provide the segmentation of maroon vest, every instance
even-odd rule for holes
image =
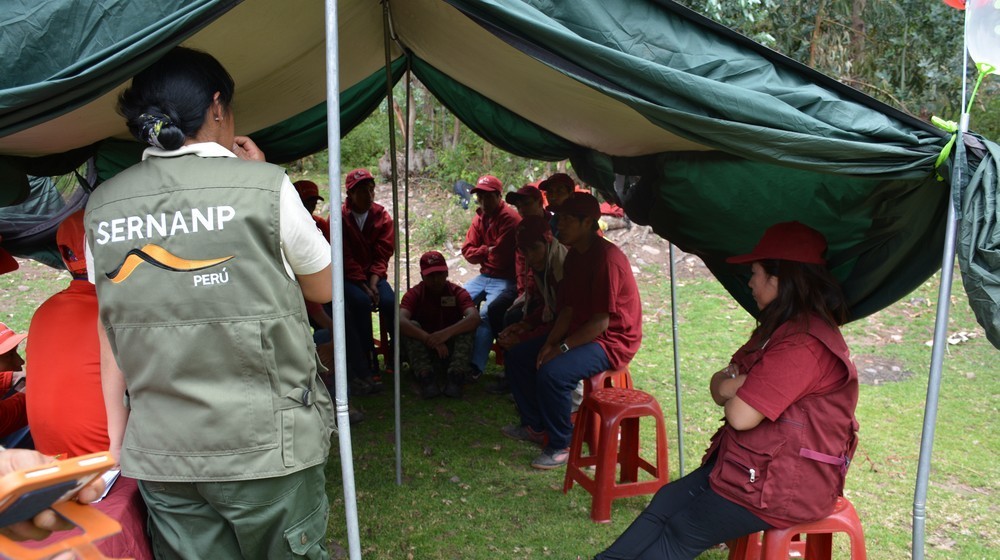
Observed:
[[[746,431],[737,431],[726,422],[714,436],[704,461],[715,455],[715,464],[710,476],[710,484],[718,494],[744,507],[774,527],[782,528],[823,518],[832,511],[837,497],[842,494],[846,472],[855,448],[858,425],[854,415],[858,397],[857,373],[841,333],[816,317],[811,317],[807,333],[818,340],[842,362],[847,371],[842,383],[826,393],[807,396],[789,406],[774,423],[765,417],[758,426]],[[759,361],[759,353],[742,354],[739,371],[750,374]],[[773,347],[777,341],[795,331],[795,326],[786,322],[774,332],[767,347]]]

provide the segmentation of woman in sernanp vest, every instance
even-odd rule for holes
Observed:
[[[752,265],[749,287],[760,311],[757,326],[746,343],[733,356],[728,366],[711,377],[710,390],[714,401],[725,409],[725,423],[713,437],[701,468],[661,488],[644,511],[608,549],[596,556],[595,560],[690,559],[719,543],[773,527],[782,528],[827,516],[842,491],[847,468],[855,447],[857,425],[854,414],[858,396],[857,374],[838,326],[846,320],[846,305],[839,286],[825,266],[826,240],[820,232],[795,221],[770,226],[751,253],[729,258],[728,263]]]
[[[87,208],[88,268],[95,281],[99,300],[102,378],[111,450],[120,460],[124,475],[137,479],[149,513],[152,544],[156,558],[324,558],[328,508],[324,472],[333,420],[331,398],[318,375],[318,363],[302,299],[323,303],[331,299],[330,247],[310,218],[283,169],[263,162],[264,156],[249,138],[236,136],[232,103],[235,83],[220,63],[207,53],[177,47],[134,77],[117,104],[133,135],[149,145],[141,162],[102,184],[90,197]]]

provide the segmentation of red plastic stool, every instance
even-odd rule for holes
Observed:
[[[850,539],[851,560],[866,560],[867,556],[863,530],[855,509],[848,499],[838,496],[834,509],[826,518],[813,522],[796,525],[785,529],[772,529],[764,531],[762,540],[759,533],[744,536],[730,544],[729,560],[787,560],[793,551],[797,553],[794,557],[806,560],[832,560],[833,533],[846,533]],[[795,540],[799,535],[806,535],[805,541]]]
[[[592,495],[591,517],[594,522],[611,522],[611,501],[618,498],[654,493],[669,480],[668,474],[666,428],[660,407],[652,395],[639,390],[620,388],[608,388],[594,391],[582,402],[580,410],[583,414],[592,414],[600,422],[600,436],[595,450],[585,457],[582,453],[584,430],[574,430],[564,481],[564,493],[568,492],[576,481]],[[652,417],[656,423],[655,466],[639,456],[639,420],[643,417]],[[638,481],[639,468],[652,475],[652,480]],[[595,467],[594,478],[590,478],[583,469],[591,466]],[[620,463],[620,480],[616,480],[616,470]]]
[[[389,341],[389,332],[380,326],[380,339],[373,338],[372,347],[372,352],[371,357],[373,361],[373,365],[377,368],[378,362],[378,356],[382,357],[384,366],[383,368],[387,373],[391,373],[394,367],[393,360],[393,346]]]
[[[495,358],[495,362],[497,366],[504,366],[504,349],[498,343],[494,343],[491,349],[494,353]]]
[[[634,387],[627,364],[623,369],[604,371],[584,380],[583,398],[585,399],[594,392],[600,389],[616,387],[618,388],[633,389]],[[584,433],[584,440],[587,444],[592,454],[596,449],[601,427],[600,419],[593,414],[581,415],[579,410],[570,417],[576,432],[576,426],[581,426]]]

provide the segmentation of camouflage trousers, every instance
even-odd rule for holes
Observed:
[[[453,337],[445,343],[448,348],[448,356],[444,358],[439,358],[436,352],[421,342],[403,335],[402,340],[407,352],[411,370],[418,375],[428,372],[432,372],[444,370],[449,374],[466,374],[470,369],[470,364],[474,339],[474,331]]]

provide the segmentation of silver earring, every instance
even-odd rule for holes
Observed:
[[[221,120],[220,119],[219,117],[215,117],[214,120],[215,121],[217,122]]]

